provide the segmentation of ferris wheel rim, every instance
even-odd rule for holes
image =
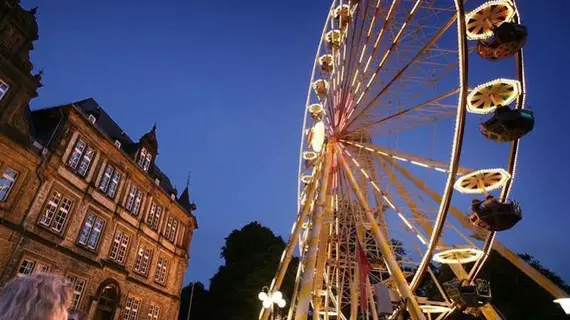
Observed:
[[[467,91],[468,89],[466,77],[468,69],[467,59],[468,55],[465,26],[462,22],[465,20],[465,13],[461,4],[461,17],[459,17],[459,10],[458,6],[460,2],[454,0],[456,13],[455,18],[450,22],[456,21],[458,28],[457,35],[461,34],[464,39],[464,43],[457,55],[458,64],[461,70],[459,73],[464,75],[464,79],[456,90],[463,93],[459,99],[458,104],[464,106],[459,109],[464,110],[466,105]],[[327,34],[328,26],[331,20],[331,12],[340,1],[336,0],[333,1],[322,32],[314,62],[307,97],[306,106],[310,104],[315,76],[317,70],[319,58],[321,54],[321,49]],[[415,275],[420,274],[425,274],[427,265],[431,259],[435,251],[435,246],[445,224],[445,219],[447,215],[447,209],[442,213],[439,212],[443,206],[440,201],[440,209],[437,216],[436,221],[439,221],[437,233],[430,236],[429,241],[431,244],[430,254],[423,254],[421,268],[421,272],[416,272]],[[304,118],[300,152],[299,155],[299,177],[303,171],[302,154],[304,150],[303,146],[305,141],[305,131],[308,130],[307,125],[307,118],[308,111],[305,106],[305,114]],[[453,183],[448,183],[449,185],[445,188],[444,192],[449,194],[446,201],[448,207],[453,193]],[[463,127],[460,133],[454,131],[453,137],[453,141],[457,141],[458,137],[463,135]],[[447,170],[448,175],[448,179],[454,179],[456,169],[454,170]],[[421,278],[414,277],[411,287],[413,288],[418,285]],[[298,182],[298,199],[301,199],[301,182]],[[456,116],[456,128],[458,119],[461,117],[459,111]],[[457,152],[452,152],[452,158],[457,158]],[[450,161],[450,167],[457,166],[459,158],[454,165]],[[465,112],[462,113],[463,123],[465,119]],[[298,200],[298,209],[301,203]],[[458,31],[463,28],[463,33]]]
[[[467,76],[469,68],[468,59],[469,54],[466,27],[464,22],[466,13],[463,7],[463,1],[454,0],[456,8],[456,16],[459,51],[457,55],[459,62],[460,73],[462,78],[459,90],[461,92],[459,96],[458,109],[462,112],[458,112],[455,118],[456,122],[453,136],[454,146],[451,153],[452,159],[449,164],[451,169],[447,171],[448,176],[444,193],[445,197],[444,201],[440,201],[435,228],[429,239],[428,251],[422,255],[422,261],[410,285],[414,291],[426,271],[427,265],[431,261],[436,249],[435,245],[438,241],[446,224],[446,219],[454,192],[453,184],[448,181],[455,181],[462,149],[462,141],[457,148],[455,144],[458,139],[462,140],[465,128],[466,109],[468,88],[468,81]],[[311,101],[312,91],[322,51],[323,40],[327,35],[327,29],[332,17],[331,13],[334,9],[336,4],[343,1],[334,0],[328,13],[315,57],[306,101],[299,158],[299,178],[303,171],[303,156],[308,115],[309,111],[307,107]],[[517,98],[517,108],[524,107],[525,92],[524,77],[524,69],[522,65],[522,49],[519,54],[521,67],[518,71],[521,84],[521,93]],[[518,147],[518,140],[513,142],[513,146],[509,158],[509,173],[513,176],[516,168]],[[476,261],[482,267],[494,240],[495,232],[490,232],[484,244],[485,253],[482,258]],[[512,180],[509,180],[501,191],[501,197],[507,197],[512,185]],[[300,210],[302,194],[301,183],[298,179],[297,197],[298,211]],[[514,0],[510,0],[517,11],[516,17],[519,17]],[[473,267],[472,271],[481,269]]]

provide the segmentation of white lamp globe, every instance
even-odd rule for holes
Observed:
[[[282,299],[278,301],[277,304],[280,307],[278,308],[282,308],[285,307],[286,303],[287,302],[283,299]]]
[[[274,303],[278,303],[278,301],[282,299],[283,296],[281,292],[279,291],[275,291],[272,295],[272,299]]]
[[[263,307],[267,309],[270,308],[271,308],[272,303],[270,299],[267,299],[263,301]]]
[[[258,295],[258,299],[262,301],[264,301],[268,299],[268,295],[264,292],[260,292]]]

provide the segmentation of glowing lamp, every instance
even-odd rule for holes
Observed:
[[[274,303],[278,303],[281,299],[282,300],[283,295],[282,294],[280,291],[275,291],[272,296],[272,299]]]
[[[265,300],[263,302],[263,307],[267,309],[271,308],[272,304],[272,301],[269,299]]]
[[[278,308],[282,308],[285,307],[286,303],[287,302],[283,299],[282,299],[278,301],[277,304],[280,307]]]
[[[258,299],[262,301],[264,301],[268,299],[268,295],[264,292],[260,292],[258,295]]]
[[[310,135],[309,143],[314,152],[319,153],[321,152],[324,143],[325,137],[325,127],[323,122],[319,121],[311,128]]]
[[[570,315],[570,298],[562,298],[552,301],[559,304],[562,307],[565,314]]]

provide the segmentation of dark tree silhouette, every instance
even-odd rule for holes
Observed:
[[[179,315],[178,320],[188,320],[188,311],[191,298],[192,300],[192,304],[190,318],[191,320],[204,319],[209,319],[210,309],[210,295],[208,290],[204,286],[201,282],[197,282],[194,284],[193,293],[192,291],[193,283],[190,283],[182,289],[181,296],[181,303]]]
[[[202,301],[197,300],[195,287],[194,299],[191,312],[191,320],[244,320],[257,319],[261,306],[261,302],[257,297],[262,288],[270,285],[285,247],[285,242],[281,237],[277,236],[268,228],[261,226],[257,221],[248,224],[239,230],[234,230],[227,238],[220,255],[224,260],[224,265],[220,266],[217,272],[210,281],[210,290],[203,295],[206,299]],[[295,274],[299,259],[294,258],[290,265],[281,289],[288,304],[293,290]],[[197,315],[193,316],[198,303],[208,308],[207,314],[199,313],[201,309],[196,310]],[[186,292],[190,293],[190,287],[185,287]],[[188,310],[187,304],[180,309]]]

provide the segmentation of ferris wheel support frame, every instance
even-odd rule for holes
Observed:
[[[347,176],[354,192],[365,214],[365,218],[370,225],[375,239],[380,248],[382,255],[387,267],[395,282],[401,297],[406,300],[407,307],[411,317],[414,320],[426,320],[420,307],[413,294],[413,292],[406,280],[400,267],[393,254],[389,243],[381,231],[374,218],[372,211],[353,174],[341,151],[339,146],[337,146],[337,157]]]
[[[294,320],[306,320],[308,315],[310,300],[311,302],[311,294],[314,284],[315,269],[318,251],[319,238],[321,230],[323,217],[325,209],[327,196],[330,191],[328,187],[330,179],[330,170],[332,163],[333,151],[334,145],[325,145],[326,157],[324,163],[324,168],[322,168],[322,174],[320,178],[319,191],[316,207],[313,211],[311,220],[312,224],[309,235],[309,247],[308,251],[305,255],[305,262],[298,299]]]

